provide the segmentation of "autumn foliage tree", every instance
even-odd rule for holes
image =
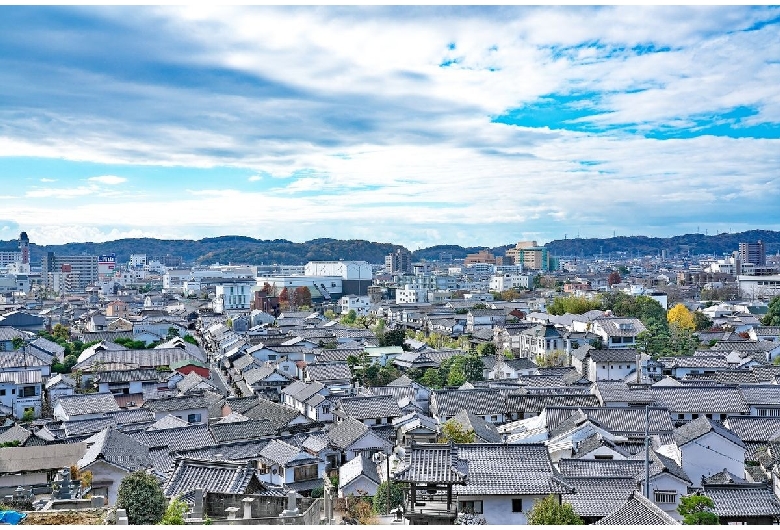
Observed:
[[[283,308],[289,308],[290,304],[290,296],[287,287],[284,287],[280,293],[279,298],[280,306]]]
[[[696,326],[693,314],[685,305],[678,303],[668,312],[667,317],[669,324],[675,325],[679,328],[689,330],[694,330]]]
[[[294,306],[300,307],[305,306],[310,307],[312,303],[311,291],[307,287],[303,286],[298,286],[293,292],[293,298],[292,302]]]
[[[616,284],[617,284],[621,283],[622,279],[619,272],[618,271],[614,271],[609,274],[607,281],[610,287]]]

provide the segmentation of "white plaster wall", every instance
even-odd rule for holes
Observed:
[[[682,453],[682,467],[692,482],[694,487],[700,486],[702,475],[708,476],[726,469],[738,477],[744,477],[744,469],[745,449],[716,434],[711,432],[684,445],[680,448]]]

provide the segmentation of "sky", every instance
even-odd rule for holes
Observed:
[[[0,240],[15,239],[23,229],[38,244],[111,240],[128,237],[187,238],[239,235],[301,242],[322,237],[390,242],[414,249],[435,245],[496,246],[534,238],[541,243],[563,238],[734,232],[780,226],[780,7],[760,7],[409,7],[67,7],[1,6],[0,23]]]

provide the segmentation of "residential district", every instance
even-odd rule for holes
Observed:
[[[301,266],[232,265],[190,266],[174,256],[132,255],[121,263],[114,256],[67,256],[48,253],[32,264],[28,236],[21,233],[17,250],[1,253],[0,384],[0,514],[30,523],[152,524],[162,520],[193,524],[680,524],[684,522],[780,524],[780,257],[766,254],[763,242],[744,242],[729,256],[690,257],[683,248],[648,257],[557,258],[535,242],[522,242],[499,257],[485,250],[458,261],[445,254],[437,261],[417,263],[401,248],[380,264],[355,261],[313,261]]]

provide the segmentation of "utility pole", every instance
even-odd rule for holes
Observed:
[[[650,497],[650,487],[649,483],[650,471],[650,458],[649,454],[650,448],[649,428],[650,414],[650,407],[649,403],[646,407],[646,415],[645,438],[645,497],[649,499]]]

